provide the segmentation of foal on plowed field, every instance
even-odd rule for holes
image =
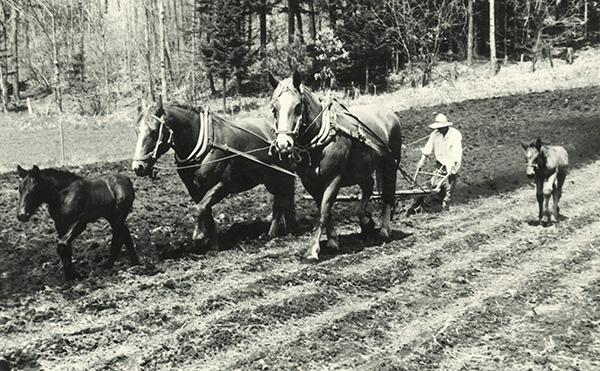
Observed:
[[[42,203],[48,204],[48,210],[54,222],[60,239],[58,243],[57,250],[62,262],[66,279],[71,280],[79,277],[72,263],[72,241],[84,231],[88,223],[104,217],[111,225],[113,234],[111,242],[110,254],[105,267],[112,267],[124,243],[127,248],[132,266],[139,264],[138,259],[129,230],[125,224],[125,220],[131,210],[134,199],[134,190],[130,179],[122,175],[114,173],[88,179],[66,171],[51,169],[40,170],[36,165],[32,170],[26,170],[18,165],[17,171],[22,180],[19,189],[20,197],[17,212],[17,218],[23,222],[27,222]]]
[[[549,224],[551,220],[551,213],[549,209],[549,201],[551,194],[553,197],[553,213],[556,224],[559,222],[559,209],[558,205],[562,192],[562,188],[567,174],[568,166],[568,153],[562,146],[555,146],[543,145],[539,138],[528,145],[521,143],[526,152],[527,168],[527,176],[531,178],[535,178],[536,186],[536,194],[539,207],[539,222],[543,225]]]

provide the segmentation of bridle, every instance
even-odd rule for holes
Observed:
[[[301,111],[292,130],[282,130],[278,129],[277,118],[274,118],[274,127],[273,132],[277,135],[281,134],[288,135],[296,141],[297,138],[300,134],[300,130],[304,121],[304,117],[306,112],[306,103],[304,99],[304,94],[301,90],[297,92],[300,96],[300,103]],[[310,144],[306,147],[314,146],[317,142],[322,143],[324,134],[326,137],[329,133],[329,120],[327,120],[327,125],[322,127],[317,136],[311,140]],[[328,111],[331,105],[331,101],[329,98],[327,103],[322,105],[322,107],[320,111],[311,122],[303,131],[305,134],[309,130],[326,111]],[[296,93],[296,91],[286,86],[277,96],[272,99],[272,105],[283,93],[287,92]]]
[[[159,122],[158,137],[154,149],[150,152],[143,156],[133,158],[134,161],[146,161],[150,160],[154,162],[158,161],[159,155],[159,150],[161,145],[166,145],[170,147],[174,146],[173,135],[173,131],[166,124],[165,114],[163,113],[160,117],[153,114],[151,117]],[[168,134],[168,138],[165,143],[164,138],[167,132]],[[151,126],[147,125],[149,128]]]
[[[302,97],[302,92],[298,92],[300,96],[301,113],[300,113],[292,130],[282,130],[278,129],[277,121],[277,117],[274,117],[274,127],[273,132],[277,135],[281,134],[288,135],[295,139],[299,134],[300,128],[302,125],[304,114],[304,103]],[[296,93],[293,89],[287,87],[281,91],[277,96],[272,99],[271,104],[273,104],[282,94],[287,92]]]

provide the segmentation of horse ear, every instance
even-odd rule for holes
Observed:
[[[25,178],[28,174],[27,170],[23,169],[19,164],[17,167],[17,172],[20,178]]]
[[[36,178],[40,176],[41,171],[37,165],[34,165],[32,169],[29,173],[32,176]]]
[[[520,145],[521,145],[523,149],[527,151],[527,150],[529,146],[523,142],[521,142]]]
[[[540,151],[542,146],[542,142],[540,138],[537,138],[536,142],[535,143],[535,147],[538,151],[538,152]]]
[[[157,109],[158,109],[162,108],[163,104],[162,95],[159,95],[157,103]]]
[[[270,72],[269,74],[269,81],[272,87],[276,89],[280,82],[280,81],[274,77]]]
[[[299,90],[301,83],[302,77],[300,73],[296,70],[294,73],[293,78],[293,86],[297,89]]]
[[[147,106],[146,100],[143,96],[139,101],[138,108],[138,114],[140,114],[145,111],[145,110]]]

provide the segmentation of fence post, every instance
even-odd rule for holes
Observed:
[[[62,163],[64,166],[65,162],[65,148],[64,137],[63,122],[62,118],[59,117],[59,126],[60,136],[61,156]]]

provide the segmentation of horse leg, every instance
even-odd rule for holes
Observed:
[[[395,205],[395,195],[397,171],[395,167],[385,162],[381,167],[382,195],[382,211],[381,222],[382,224],[379,233],[379,237],[385,240],[389,240],[391,232],[390,224],[392,219]]]
[[[361,234],[365,236],[371,236],[375,231],[375,224],[372,218],[370,211],[368,210],[369,202],[373,192],[374,185],[374,181],[372,177],[369,177],[359,184],[361,189],[362,193],[361,199],[359,204],[358,213],[359,223],[361,230]]]
[[[71,225],[67,228],[65,233],[60,239],[57,246],[57,251],[62,261],[65,278],[67,280],[72,280],[78,277],[78,275],[73,266],[72,261],[72,249],[71,244],[73,240],[77,237],[85,230],[87,223],[78,221]]]
[[[197,205],[197,224],[194,231],[193,238],[196,245],[204,246],[209,242],[211,246],[211,250],[218,251],[218,243],[215,223],[212,214],[212,206],[224,198],[228,193],[223,182],[219,182],[207,192]]]
[[[551,222],[551,214],[550,210],[549,205],[550,196],[553,194],[553,190],[555,185],[556,176],[556,172],[551,175],[544,181],[543,188],[543,193],[544,201],[543,212],[546,226]]]
[[[135,265],[139,265],[140,263],[134,246],[130,231],[126,225],[124,224],[122,228],[122,234],[125,246],[126,246],[129,256],[131,266]]]
[[[110,245],[109,256],[107,262],[102,265],[106,268],[111,268],[116,260],[124,242],[123,235],[121,231],[119,226],[111,223],[112,229],[112,236]]]
[[[274,196],[272,211],[272,218],[270,228],[268,234],[270,238],[276,237],[279,229],[282,222],[283,217],[283,206],[281,205],[281,201],[278,196]],[[285,220],[283,222],[285,225]]]
[[[205,227],[207,233],[211,251],[217,252],[219,249],[218,238],[218,234],[215,221],[212,212],[212,208],[208,208],[204,220]]]
[[[278,233],[283,222],[284,230],[284,235],[297,228],[297,223],[295,215],[294,195],[295,191],[295,181],[291,176],[289,179],[273,179],[273,181],[265,183],[267,189],[274,197],[272,212],[272,220],[269,232],[269,237],[275,237]]]
[[[543,204],[544,200],[543,187],[543,179],[540,180],[536,179],[536,196],[538,204],[539,209],[538,218],[538,223],[542,225],[543,219]]]
[[[560,172],[557,176],[556,182],[553,193],[553,209],[554,217],[556,221],[557,225],[559,222],[559,208],[558,204],[560,199],[562,195],[562,188],[566,177],[566,173]]]
[[[325,227],[328,233],[328,237],[327,246],[338,250],[339,246],[337,240],[337,236],[330,220],[332,207],[337,197],[341,184],[341,176],[338,175],[326,186],[324,191],[320,197],[315,197],[315,201],[319,204],[320,217],[315,232],[312,245],[308,248],[303,257],[304,262],[313,262],[318,261],[318,256],[320,249],[320,240],[322,233],[322,228]]]

